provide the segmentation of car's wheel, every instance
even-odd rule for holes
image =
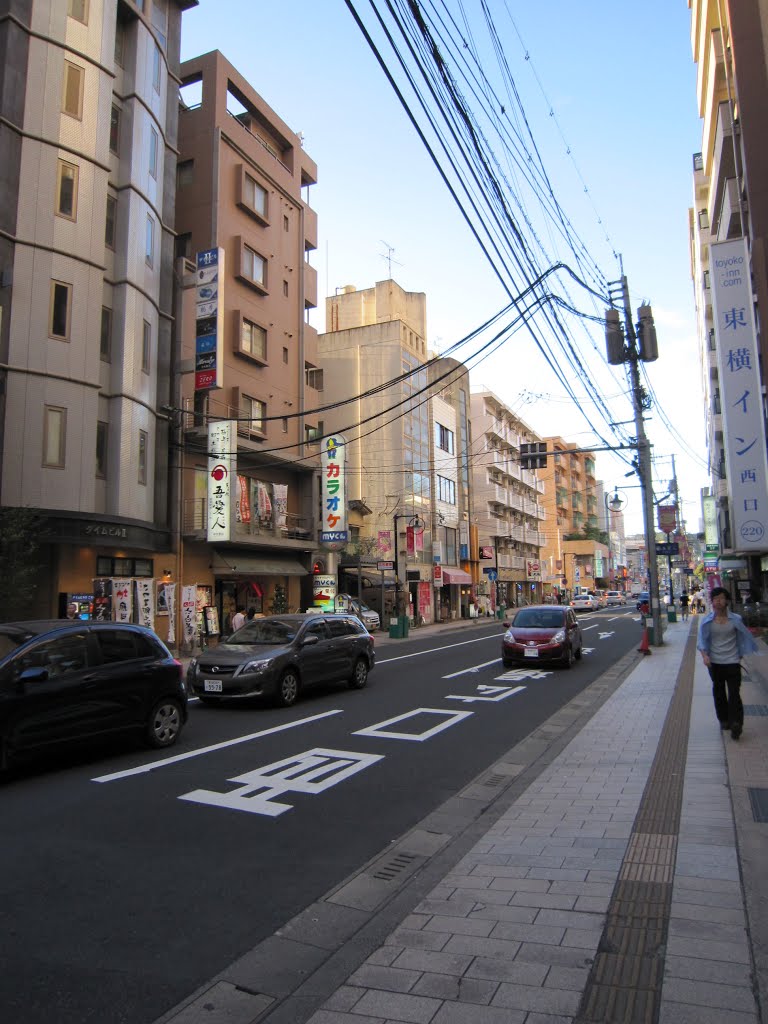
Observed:
[[[181,705],[177,699],[169,697],[158,702],[154,707],[147,723],[147,740],[150,746],[157,748],[169,747],[175,743],[181,731],[183,723],[183,717]]]
[[[279,706],[286,707],[291,706],[296,703],[299,694],[300,682],[297,670],[290,668],[284,672],[279,681],[276,696],[276,701]]]
[[[583,651],[582,650],[582,645],[580,645],[576,651],[574,655],[576,660],[581,660]]]
[[[502,658],[502,663],[504,668],[510,668],[514,667],[514,662],[508,659],[504,658]]]
[[[352,674],[349,680],[349,687],[355,689],[361,689],[366,686],[368,674],[368,665],[364,658],[358,658],[354,665]]]
[[[562,662],[562,667],[566,669],[571,669],[574,661],[574,654],[573,647],[569,644],[567,648],[566,656],[564,658]]]

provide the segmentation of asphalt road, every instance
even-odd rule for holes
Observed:
[[[456,632],[383,645],[365,691],[350,691],[342,684],[316,691],[291,709],[191,706],[189,726],[173,751],[151,753],[128,745],[117,750],[97,749],[16,771],[0,787],[3,823],[0,857],[0,1021],[13,1024],[148,1024],[362,865],[480,773],[639,642],[637,613],[625,608],[580,615],[586,655],[572,670],[503,669],[500,660],[501,625],[495,622]]]

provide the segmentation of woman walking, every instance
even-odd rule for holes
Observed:
[[[714,706],[722,730],[730,728],[732,737],[735,741],[740,737],[743,727],[743,707],[740,695],[741,675],[741,659],[747,654],[756,652],[758,648],[754,638],[744,624],[742,618],[728,609],[730,595],[723,587],[715,587],[711,594],[712,611],[704,616],[699,626],[697,646],[712,681]]]

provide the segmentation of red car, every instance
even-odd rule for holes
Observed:
[[[546,605],[520,607],[511,622],[503,623],[508,628],[502,639],[502,660],[505,668],[517,664],[556,663],[570,669],[574,661],[582,657],[582,632],[574,610],[570,607]]]

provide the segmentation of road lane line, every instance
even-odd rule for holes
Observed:
[[[173,756],[163,760],[149,763],[138,767],[93,778],[91,781],[101,783],[109,782],[149,772],[179,762],[256,739],[275,734],[303,725],[313,723],[327,717],[343,713],[340,709],[330,711],[274,727],[233,739]]]
[[[446,675],[440,678],[446,679],[450,679],[464,674],[475,673],[481,669],[497,663],[502,659],[496,658],[493,660],[483,663]]]
[[[408,654],[386,659],[381,659],[377,652],[376,665],[388,664],[396,661],[433,654],[440,651],[449,650],[453,648],[484,641],[489,639],[497,641],[504,633],[499,634],[492,634],[470,640],[448,645],[441,647],[432,648],[426,651]]]

